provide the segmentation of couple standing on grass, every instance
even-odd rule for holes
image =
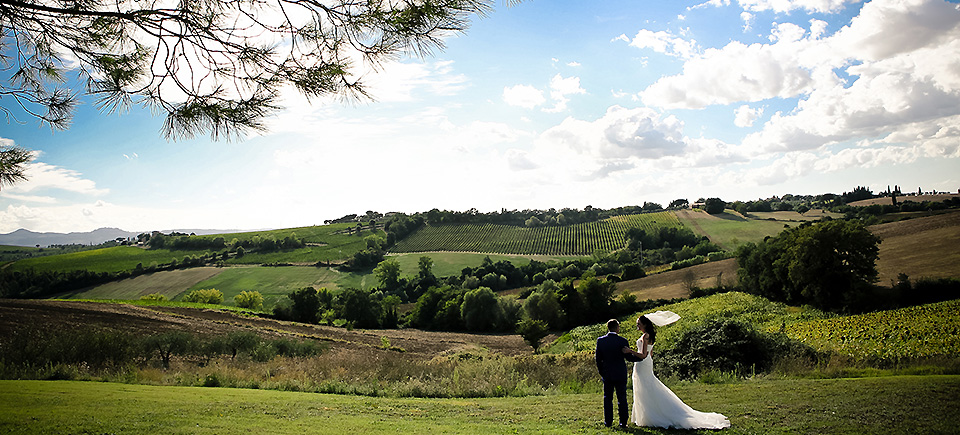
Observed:
[[[613,396],[616,392],[618,406],[620,427],[626,427],[627,415],[626,384],[627,380],[626,360],[635,362],[633,372],[633,388],[634,396],[632,413],[630,421],[640,426],[691,429],[722,429],[730,426],[728,419],[719,413],[707,413],[696,411],[684,403],[654,375],[651,354],[656,338],[655,322],[659,327],[680,319],[677,314],[667,311],[658,311],[637,318],[637,328],[642,334],[637,343],[637,351],[631,349],[627,340],[619,336],[620,324],[615,318],[607,322],[608,333],[597,340],[596,355],[596,362],[604,387],[603,403],[604,411],[604,424],[609,427],[613,421]]]

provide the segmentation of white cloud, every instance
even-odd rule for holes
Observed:
[[[808,12],[833,13],[842,10],[847,3],[855,3],[860,0],[738,0],[738,2],[744,9],[756,12],[765,11],[771,11],[779,13],[787,13],[796,10],[804,10]]]
[[[709,49],[702,55],[685,62],[682,74],[662,77],[639,94],[645,104],[656,107],[697,109],[716,104],[729,104],[742,101],[760,101],[771,98],[789,98],[808,92],[814,79],[810,71],[797,61],[796,42],[785,42],[781,40],[772,45],[756,44],[746,45],[738,41],[732,42],[721,49]]]
[[[734,111],[735,117],[734,124],[738,127],[752,127],[754,123],[763,113],[763,108],[752,108],[747,105],[741,105]]]
[[[609,108],[604,116],[594,121],[586,121],[568,118],[556,126],[545,131],[538,140],[538,145],[544,154],[561,154],[566,151],[572,154],[567,158],[579,167],[578,172],[582,175],[589,174],[593,176],[606,175],[615,170],[631,167],[639,160],[654,159],[680,155],[688,145],[682,133],[683,124],[674,115],[663,118],[656,112],[648,108],[627,109],[619,106],[614,106]]]
[[[740,14],[741,19],[743,22],[743,31],[745,32],[749,31],[752,27],[753,23],[755,19],[755,15],[745,11]]]
[[[632,40],[629,40],[629,45],[640,49],[649,48],[659,53],[681,58],[691,58],[696,54],[698,49],[696,41],[675,37],[672,33],[665,31],[654,32],[646,29],[641,29]],[[622,35],[616,39],[627,40],[625,35]]]
[[[556,74],[550,81],[550,94],[551,98],[554,102],[554,108],[543,109],[548,112],[559,112],[565,110],[569,101],[568,95],[585,94],[586,92],[580,85],[580,81],[579,77],[573,77],[563,78],[560,74]]]
[[[944,2],[915,0],[908,3],[897,3],[877,0],[864,6],[861,15],[833,36],[822,41],[820,53],[833,52],[823,56],[843,59],[848,65],[844,71],[855,78],[852,84],[838,82],[831,86],[820,85],[813,88],[806,99],[800,100],[794,112],[774,115],[762,131],[747,136],[743,143],[756,150],[770,152],[813,149],[827,144],[864,138],[895,140],[922,147],[928,155],[952,156],[956,154],[957,123],[960,116],[960,63],[956,54],[960,52],[960,11]],[[904,129],[912,132],[908,135],[899,131]],[[902,35],[916,35],[916,40]]]
[[[689,7],[686,9],[689,10],[700,9],[710,7],[718,7],[727,6],[730,4],[730,0],[708,0],[706,2]]]
[[[12,193],[26,193],[49,189],[57,189],[84,195],[99,196],[107,194],[110,189],[98,189],[95,182],[85,178],[77,171],[40,162],[33,162],[26,165],[25,173],[27,180],[16,184],[6,190]]]
[[[503,100],[510,105],[530,109],[542,104],[546,101],[542,91],[532,86],[526,85],[516,85],[511,87],[505,87],[503,91]]]
[[[508,162],[510,169],[517,171],[535,169],[539,167],[530,157],[529,154],[525,151],[517,149],[509,149],[505,156]]]

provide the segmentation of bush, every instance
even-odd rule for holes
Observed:
[[[235,305],[239,307],[258,310],[262,310],[264,298],[259,291],[241,291],[241,293],[235,296],[234,299]]]
[[[701,325],[686,331],[673,347],[664,351],[658,359],[658,370],[665,375],[675,375],[681,378],[694,378],[711,371],[735,373],[741,376],[768,371],[778,359],[788,356],[814,358],[814,351],[806,345],[782,335],[767,334],[756,330],[747,323],[728,319],[708,320]]]
[[[202,289],[200,290],[194,290],[183,297],[182,301],[189,302],[211,304],[221,304],[223,301],[223,296],[222,292],[216,289]]]
[[[153,293],[151,294],[145,295],[140,297],[140,300],[159,301],[166,301],[168,300],[166,296],[159,293]]]

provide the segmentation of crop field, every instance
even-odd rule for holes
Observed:
[[[799,339],[819,350],[828,350],[859,359],[870,359],[874,358],[893,359],[908,357],[955,356],[960,354],[960,300],[948,301],[887,311],[799,322],[785,326],[785,334]]]
[[[98,249],[45,257],[30,258],[18,261],[10,266],[14,270],[23,270],[32,268],[41,272],[51,271],[88,270],[94,272],[113,272],[134,270],[137,264],[141,264],[145,267],[152,265],[166,264],[175,259],[179,261],[189,255],[201,255],[207,251],[187,251],[159,249],[146,249],[130,246],[118,246],[108,248]]]
[[[678,219],[686,226],[692,229],[698,234],[709,237],[711,241],[730,251],[735,250],[740,244],[759,241],[768,236],[775,236],[788,226],[795,226],[796,223],[762,219],[749,219],[729,210],[717,215],[710,215],[702,211],[690,210],[682,210],[677,212]]]
[[[423,227],[396,244],[390,251],[399,253],[441,251],[464,252],[484,252],[506,254],[566,255],[589,255],[598,250],[610,251],[623,248],[626,242],[626,232],[631,228],[640,228],[648,230],[664,226],[680,227],[680,223],[671,211],[648,214],[618,216],[600,221],[564,226],[554,226],[531,228],[494,224],[449,224]]]
[[[877,225],[870,227],[871,232],[882,238],[877,266],[880,273],[878,285],[891,285],[899,273],[905,273],[913,280],[923,277],[932,278],[960,278],[960,214],[960,210],[948,213],[926,217],[917,218]]]

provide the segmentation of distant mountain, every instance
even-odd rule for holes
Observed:
[[[116,228],[102,228],[89,232],[81,232],[61,233],[35,232],[23,229],[6,234],[0,234],[0,245],[25,246],[31,247],[38,245],[45,247],[52,245],[81,244],[86,245],[94,245],[121,238],[135,237],[142,232],[134,232],[126,231]],[[242,232],[243,230],[178,229],[180,230],[167,230],[162,232],[167,233],[174,231],[182,233],[200,235],[233,233]]]

